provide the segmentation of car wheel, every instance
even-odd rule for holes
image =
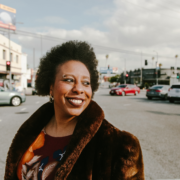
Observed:
[[[11,104],[14,106],[19,106],[21,104],[21,100],[20,97],[15,96],[15,98],[14,96],[11,100]]]
[[[125,96],[125,92],[123,90],[122,95],[123,96]]]
[[[167,94],[166,94],[163,99],[165,100],[169,99],[168,98]]]
[[[148,97],[149,100],[153,99],[151,98],[153,97]]]
[[[136,95],[134,96],[138,95],[138,93],[136,90],[134,95]]]
[[[169,100],[170,103],[174,103],[174,100],[170,99]]]

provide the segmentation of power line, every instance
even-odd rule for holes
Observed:
[[[156,5],[162,7],[166,9],[168,9],[172,11],[180,14],[180,11],[177,11],[171,8],[164,6],[160,4],[155,3]]]
[[[173,17],[166,14],[163,14],[152,10],[144,7],[142,6],[140,6],[134,3],[130,2],[126,0],[123,2],[126,2],[134,5],[140,8],[145,9],[152,12],[162,15],[164,15],[170,17],[174,19],[176,19],[180,20],[180,18]]]
[[[171,5],[174,5],[180,7],[179,3],[178,5],[176,4],[174,4],[174,1],[172,4],[172,0],[171,1]]]
[[[44,39],[52,41],[68,41],[71,39],[64,39],[56,37],[44,35],[30,32],[19,30],[17,30],[12,34],[16,35],[20,35],[33,37],[41,39],[41,36],[43,40]],[[138,52],[124,49],[111,47],[102,46],[93,44],[92,45],[98,49],[110,50],[110,51],[129,54],[135,55],[139,55],[140,57],[141,53],[142,52]],[[150,57],[154,56],[154,54],[142,53],[143,56],[150,56]],[[167,58],[174,59],[174,57],[160,56],[159,54],[159,57],[163,58]],[[6,32],[8,31],[3,29],[3,30],[1,31]]]

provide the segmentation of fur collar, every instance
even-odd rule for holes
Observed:
[[[57,171],[56,176],[59,179],[67,178],[78,158],[85,147],[96,133],[100,127],[103,121],[104,117],[104,113],[102,109],[98,106],[96,102],[92,101],[90,103],[83,113],[79,116],[77,125],[76,126],[72,137],[68,147],[64,156],[61,162]],[[16,173],[16,168],[22,156],[29,147],[32,144],[43,128],[49,121],[54,114],[54,106],[50,103],[46,103],[37,110],[20,128],[17,133],[10,148],[8,155],[7,163],[6,170],[9,174],[9,177]],[[14,172],[9,172],[8,169],[13,171]]]

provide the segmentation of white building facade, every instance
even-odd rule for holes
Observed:
[[[1,81],[0,86],[2,86],[6,89],[9,89],[10,85],[9,77],[10,79],[9,73],[10,72],[6,71],[6,61],[11,61],[11,71],[12,87],[21,91],[25,88],[27,88],[27,75],[26,77],[27,71],[27,55],[22,53],[22,49],[20,45],[17,44],[12,41],[9,42],[9,39],[4,36],[0,34],[0,83]]]

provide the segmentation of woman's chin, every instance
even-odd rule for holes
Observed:
[[[82,112],[82,110],[69,110],[68,112],[69,116],[79,116]]]

